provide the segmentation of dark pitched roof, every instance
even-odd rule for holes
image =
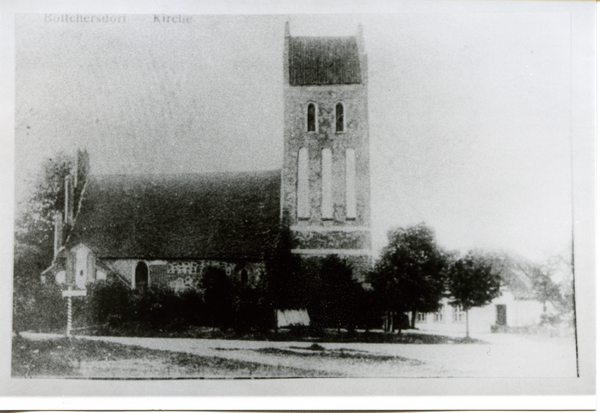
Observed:
[[[358,47],[356,37],[289,37],[289,81],[291,86],[341,84],[356,84],[361,83],[361,71]]]
[[[82,242],[93,250],[99,257],[161,259],[262,259],[270,247],[274,244],[280,217],[280,171],[265,172],[167,175],[108,175],[92,176],[88,178],[75,224],[68,241],[69,248]]]

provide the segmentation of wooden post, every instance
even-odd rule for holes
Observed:
[[[86,296],[86,290],[73,290],[71,285],[67,290],[62,291],[62,296],[67,298],[67,319],[66,336],[70,336],[72,329],[72,296]]]

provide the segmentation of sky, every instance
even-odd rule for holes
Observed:
[[[424,222],[435,230],[439,244],[449,250],[485,249],[510,251],[535,261],[569,250],[571,243],[571,70],[570,17],[568,13],[408,13],[388,15],[314,15],[190,16],[189,22],[158,23],[153,15],[124,15],[120,22],[60,22],[61,15],[25,14],[16,18],[16,95],[15,172],[17,200],[23,197],[42,161],[60,151],[71,153],[78,147],[90,152],[92,173],[168,173],[261,170],[281,169],[283,146],[283,38],[285,21],[290,21],[291,35],[355,35],[358,23],[362,24],[368,60],[372,230],[375,257],[386,243],[387,230]]]

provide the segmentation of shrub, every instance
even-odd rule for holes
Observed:
[[[329,255],[322,262],[319,269],[321,284],[315,295],[319,297],[310,308],[310,315],[314,325],[324,327],[346,328],[351,331],[359,324],[363,307],[366,303],[365,291],[362,287],[353,277],[352,267],[345,261],[334,255]]]
[[[87,291],[87,300],[86,310],[88,323],[94,325],[107,323],[113,327],[121,325],[130,320],[129,303],[130,289],[122,283],[117,281],[98,281],[100,282],[88,285]]]
[[[57,332],[61,332],[65,330],[67,321],[67,308],[66,301],[62,296],[62,292],[60,286],[56,284],[51,284],[45,285],[38,281],[34,281],[27,284],[27,288],[15,288],[13,311],[13,330],[18,331]]]
[[[89,315],[88,320],[89,325],[97,325],[106,324],[110,327],[133,329],[134,325],[143,326],[154,329],[167,329],[181,325],[200,325],[206,320],[205,309],[202,293],[191,289],[178,293],[166,286],[157,286],[132,290],[122,283],[115,281],[101,281],[88,286],[88,293],[86,311]]]
[[[273,316],[271,308],[266,302],[260,290],[246,287],[236,288],[235,295],[233,302],[233,326],[236,332],[241,333],[246,333],[255,330],[265,332],[273,323]]]
[[[206,325],[208,323],[209,319],[207,315],[207,310],[202,292],[195,289],[187,289],[179,294],[179,299],[177,302],[177,306],[173,310],[177,318],[191,325],[198,326]]]

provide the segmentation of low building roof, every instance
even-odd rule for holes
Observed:
[[[92,249],[99,258],[174,259],[232,259],[261,260],[275,243],[280,215],[280,171],[261,172],[164,175],[106,175],[90,176],[87,181],[75,223],[68,240],[69,249],[81,242]]]
[[[361,84],[361,71],[357,39],[353,37],[289,37],[289,81],[292,86],[345,84]]]

